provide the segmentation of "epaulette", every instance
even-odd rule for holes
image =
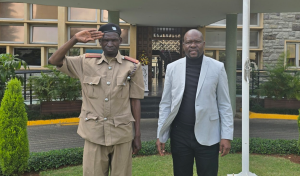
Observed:
[[[103,56],[101,54],[97,53],[86,53],[85,56],[85,58],[100,58]]]
[[[139,62],[138,60],[127,56],[123,56],[122,60],[123,59],[125,59],[132,62],[136,64],[140,63]]]

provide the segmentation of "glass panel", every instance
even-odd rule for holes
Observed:
[[[33,26],[32,29],[32,42],[35,43],[58,43],[58,28],[56,27],[45,27]]]
[[[237,51],[237,70],[241,70],[242,68],[242,51]]]
[[[41,64],[41,49],[39,48],[14,48],[14,55],[20,55],[17,57],[25,61],[29,65],[36,66],[40,66]]]
[[[101,49],[85,49],[85,53],[98,53],[102,54],[103,52],[103,50]]]
[[[47,51],[48,56],[48,60],[52,55],[53,53],[57,51],[57,48],[48,48],[48,53]]]
[[[6,47],[0,47],[0,54],[6,54]]]
[[[69,51],[69,56],[79,56],[80,54],[80,48],[71,48]]]
[[[97,21],[96,10],[97,9],[80,8],[70,7],[69,10],[70,11],[69,14],[70,15],[69,18],[70,21]]]
[[[258,38],[259,32],[257,31],[250,31],[250,47],[259,47],[258,45],[259,41],[258,43]],[[242,31],[237,31],[237,45],[238,47],[242,47]]]
[[[220,50],[219,53],[219,61],[224,63],[225,65],[226,57],[226,51]]]
[[[300,65],[300,44],[298,44],[298,68]]]
[[[0,18],[10,18],[23,19],[24,17],[24,4],[22,3],[7,3],[1,2],[0,5]]]
[[[68,37],[72,38],[77,32],[79,32],[83,30],[87,30],[96,29],[96,27],[92,28],[93,27],[70,27],[70,36]],[[90,41],[87,43],[92,43],[96,44],[96,41]]]
[[[212,58],[216,59],[216,51],[212,50],[205,50],[205,55]]]
[[[123,50],[119,50],[121,55],[128,56],[129,56],[129,50],[127,49],[128,50],[125,49]]]
[[[206,46],[209,47],[225,47],[225,43],[226,35],[225,30],[219,30],[211,29],[207,29],[206,32]]]
[[[102,22],[108,22],[108,11],[106,10],[102,10],[101,21]],[[120,17],[119,22],[125,23],[125,21],[123,21]]]
[[[251,53],[250,51],[249,58],[250,56],[250,61],[253,62],[255,62],[258,68],[259,68],[259,61],[258,54],[260,53],[252,51]]]
[[[213,25],[226,25],[226,19],[222,19],[224,20],[221,20],[217,22],[210,24]]]
[[[58,19],[58,8],[57,6],[53,6],[41,5],[33,4],[32,7],[32,19]]]
[[[287,65],[290,66],[296,66],[296,44],[287,44]]]
[[[0,41],[5,42],[24,42],[24,26],[12,26],[4,25],[0,25]]]
[[[129,44],[129,28],[121,28],[121,36],[120,36],[122,39],[122,43],[120,44]]]

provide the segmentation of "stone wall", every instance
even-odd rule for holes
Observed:
[[[264,16],[263,42],[263,63],[264,67],[269,64],[276,62],[279,56],[283,51],[284,53],[284,46],[285,40],[298,40],[300,43],[300,12],[295,12],[297,13],[265,13]]]

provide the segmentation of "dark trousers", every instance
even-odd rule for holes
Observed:
[[[170,139],[171,137],[171,149],[173,161],[173,168],[174,176],[193,176],[193,170],[194,160],[196,161],[196,165],[197,171],[198,176],[217,176],[218,170],[219,148],[219,143],[211,146],[205,146],[198,143],[195,136],[194,132],[194,128],[195,127],[181,124],[172,124]]]

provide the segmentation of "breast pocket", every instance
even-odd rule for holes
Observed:
[[[117,96],[119,98],[124,98],[129,96],[129,82],[126,78],[122,77],[117,77],[117,85],[118,89]]]
[[[100,83],[101,77],[99,76],[94,77],[86,76],[85,75],[83,82],[84,88],[83,90],[89,98],[95,98],[99,97],[100,89]]]

